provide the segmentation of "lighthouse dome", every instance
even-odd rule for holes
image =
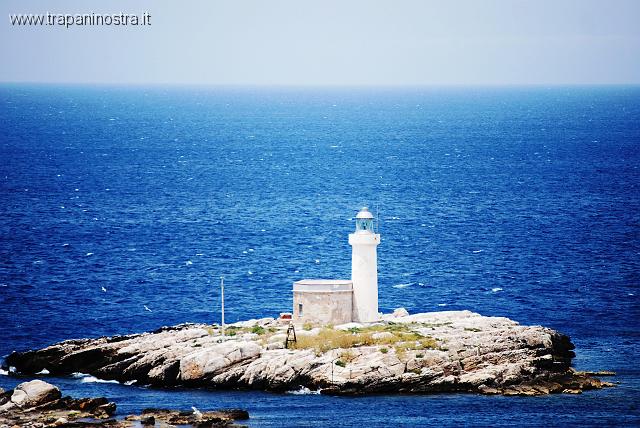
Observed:
[[[367,207],[363,207],[358,213],[356,217],[356,219],[372,219],[374,218],[372,213],[369,211]]]

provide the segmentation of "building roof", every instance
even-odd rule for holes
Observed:
[[[351,280],[341,280],[319,279],[304,279],[293,283],[293,291],[312,292],[342,292],[346,291],[351,292],[353,288]]]
[[[329,279],[304,279],[302,280],[297,281],[293,284],[319,285],[334,284],[352,284],[351,280]]]

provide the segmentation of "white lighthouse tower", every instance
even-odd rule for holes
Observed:
[[[349,243],[352,247],[352,272],[353,294],[352,318],[354,322],[373,322],[378,320],[378,289],[377,266],[377,247],[380,243],[380,235],[375,233],[372,213],[364,206],[356,216],[356,231],[349,235]]]

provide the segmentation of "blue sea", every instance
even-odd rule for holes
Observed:
[[[582,370],[613,370],[618,387],[581,394],[538,397],[489,397],[470,394],[388,395],[348,398],[249,391],[163,390],[60,378],[50,380],[72,396],[104,395],[116,401],[120,415],[146,407],[200,408],[241,407],[250,411],[250,427],[313,426],[640,426],[640,86],[386,88],[153,87],[1,85],[0,98],[0,354],[44,346],[65,339],[142,332],[182,322],[220,322],[219,276],[225,276],[226,321],[272,316],[292,309],[292,282],[304,278],[350,278],[350,248],[346,237],[354,228],[353,215],[365,204],[378,216],[382,242],[378,249],[380,310],[386,312],[404,306],[411,313],[463,309],[551,327],[570,335],[576,346],[575,368]],[[0,375],[0,387],[9,388],[26,379]]]

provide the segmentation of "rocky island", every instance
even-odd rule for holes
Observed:
[[[219,326],[190,324],[167,327],[148,333],[90,339],[69,340],[38,350],[11,353],[6,359],[5,366],[24,375],[33,375],[45,371],[56,376],[86,373],[102,379],[162,387],[176,386],[232,389],[241,388],[284,392],[303,388],[327,394],[413,393],[460,392],[513,395],[537,395],[553,393],[576,393],[612,385],[571,368],[574,347],[568,336],[542,326],[523,326],[507,318],[482,316],[468,311],[449,311],[408,315],[405,309],[397,309],[393,314],[383,315],[379,322],[363,324],[351,323],[335,326],[318,326],[308,323],[295,325],[296,342],[287,341],[288,322],[271,318],[258,319],[227,325],[224,337]]]

